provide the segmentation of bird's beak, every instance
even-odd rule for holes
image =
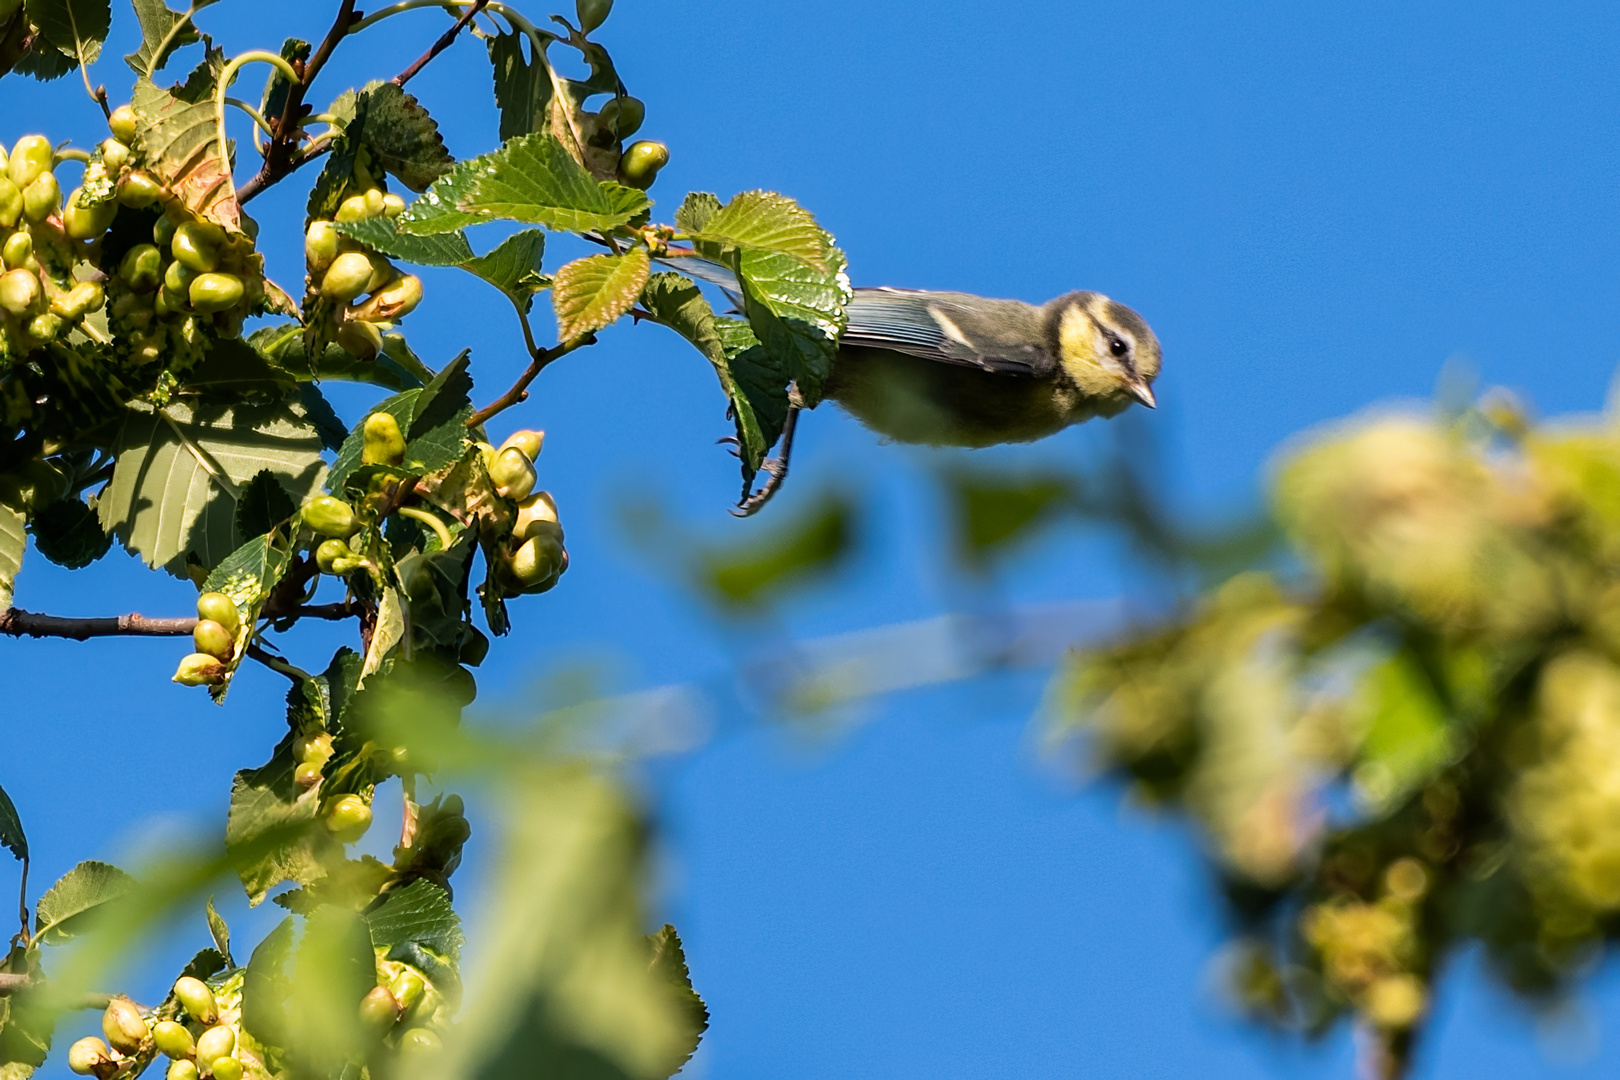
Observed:
[[[1147,383],[1139,380],[1134,380],[1126,384],[1129,393],[1145,406],[1151,409],[1156,408],[1156,399]]]

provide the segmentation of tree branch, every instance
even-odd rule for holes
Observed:
[[[117,636],[181,636],[191,634],[198,620],[194,617],[155,618],[134,614],[111,617],[97,617],[81,618],[54,616],[29,612],[18,607],[0,613],[0,633],[16,637],[59,637],[82,641],[94,637]]]
[[[467,428],[477,428],[504,410],[520,403],[527,398],[527,388],[545,367],[555,360],[579,348],[596,343],[595,333],[586,333],[539,352],[531,352],[533,359],[528,368],[508,390],[489,405],[475,413],[467,422]]]
[[[28,974],[0,972],[0,998],[28,990],[35,986],[40,985],[42,981]],[[111,998],[111,994],[90,992],[81,996],[69,1006],[81,1009],[105,1009]]]
[[[451,45],[458,34],[487,4],[489,0],[475,0],[452,26],[440,36],[424,54],[392,80],[394,85],[403,87],[407,81],[415,76],[426,64]]]

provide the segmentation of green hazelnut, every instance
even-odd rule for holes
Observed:
[[[301,763],[312,762],[320,765],[329,760],[333,753],[333,737],[329,732],[318,731],[302,734],[295,739],[292,748],[295,761]],[[326,541],[330,543],[342,543],[342,541]]]
[[[71,289],[58,295],[51,303],[51,313],[69,321],[76,321],[92,311],[98,310],[103,306],[105,299],[103,288],[97,281],[85,281],[77,284]]]
[[[110,200],[93,206],[82,204],[83,188],[76,188],[68,198],[62,216],[64,229],[70,238],[77,240],[90,240],[103,234],[110,227],[118,209],[117,203]]]
[[[513,576],[526,590],[541,586],[549,587],[566,567],[566,557],[562,545],[553,538],[542,535],[533,537],[521,543],[511,557],[510,567]]]
[[[400,1052],[405,1055],[432,1054],[441,1050],[443,1045],[439,1036],[430,1029],[419,1027],[408,1029],[399,1038],[398,1046]]]
[[[234,600],[224,593],[215,591],[200,594],[196,603],[197,617],[220,623],[233,637],[241,627],[240,612]]]
[[[215,1080],[241,1080],[243,1073],[243,1066],[240,1061],[233,1057],[221,1057],[214,1060],[210,1065],[210,1072]]]
[[[92,1075],[104,1070],[111,1061],[111,1055],[108,1046],[99,1038],[88,1036],[75,1041],[68,1050],[68,1065],[71,1071],[80,1075]]]
[[[243,280],[233,274],[212,272],[206,272],[198,275],[189,285],[188,296],[192,308],[203,315],[228,310],[240,303],[244,294]]]
[[[128,174],[119,182],[116,192],[116,198],[121,205],[136,209],[140,209],[153,205],[163,194],[163,185],[154,177],[145,171],[137,170]],[[158,242],[167,244],[172,236],[159,239],[155,236]]]
[[[382,190],[374,187],[369,189],[363,193],[364,204],[368,217],[378,217],[384,215],[386,204],[386,197]]]
[[[60,203],[61,193],[59,184],[53,172],[44,172],[23,190],[23,212],[26,219],[33,222],[42,222],[56,212]]]
[[[102,1028],[107,1041],[113,1048],[126,1055],[134,1054],[140,1049],[148,1034],[148,1030],[139,1010],[129,998],[122,996],[113,996],[109,1002],[102,1016]]]
[[[341,235],[335,228],[333,222],[321,218],[312,221],[306,232],[305,243],[306,264],[313,273],[324,272],[337,256]]]
[[[383,196],[383,215],[390,218],[397,218],[406,209],[406,201],[396,193],[388,193]]]
[[[360,319],[347,319],[340,326],[335,337],[336,343],[347,352],[361,360],[372,360],[380,353],[383,345],[381,332],[373,323]]]
[[[605,21],[612,9],[613,0],[576,0],[576,12],[581,32],[587,34],[598,27]]]
[[[0,176],[0,227],[11,228],[20,220],[23,209],[23,200],[21,191],[4,176]]]
[[[322,277],[320,291],[326,298],[339,302],[348,302],[362,294],[371,280],[373,272],[372,263],[365,253],[347,252],[336,256]]]
[[[212,222],[199,219],[187,221],[177,226],[170,244],[172,254],[176,261],[199,273],[214,271],[219,264],[220,252],[226,240],[224,229]]]
[[[108,138],[99,144],[102,164],[106,172],[116,174],[127,162],[131,153],[129,146],[116,138]]]
[[[398,1003],[401,1010],[411,1010],[422,997],[426,987],[423,977],[413,969],[407,967],[398,974],[389,985],[390,992]]]
[[[421,280],[413,275],[402,275],[375,291],[366,301],[351,312],[351,317],[371,321],[392,321],[403,317],[415,309],[423,298],[423,288]]]
[[[341,843],[351,843],[362,837],[369,828],[372,820],[372,809],[360,796],[350,794],[337,799],[326,812],[325,821],[328,831]]]
[[[206,619],[200,619],[194,628],[193,635],[196,652],[213,656],[223,661],[229,660],[234,652],[234,636],[222,624]]]
[[[363,220],[371,216],[365,194],[357,194],[343,199],[335,215],[335,221],[345,223]]]
[[[163,262],[161,252],[155,244],[140,244],[129,249],[121,260],[118,271],[120,276],[133,290],[144,291],[155,289],[164,277]]]
[[[501,445],[499,449],[503,451],[510,448],[517,448],[532,462],[537,459],[543,447],[544,437],[543,431],[525,429],[512,433]]]
[[[9,270],[24,267],[33,255],[33,237],[27,230],[19,230],[9,236],[0,247],[0,256]]]
[[[540,535],[548,535],[560,541],[563,536],[554,500],[548,492],[539,491],[519,503],[511,535],[520,543]]]
[[[161,248],[166,249],[170,248],[179,223],[166,213],[153,224],[153,241]]]
[[[359,524],[349,504],[333,496],[327,495],[313,498],[304,504],[301,513],[302,521],[316,534],[329,537],[342,538],[349,536],[358,530]]]
[[[393,415],[385,411],[379,411],[369,415],[362,424],[363,444],[361,460],[363,464],[397,465],[403,462],[406,450],[406,443],[398,421]]]
[[[298,764],[295,768],[294,779],[296,784],[301,788],[307,789],[315,786],[321,779],[324,766],[320,762],[311,761]]]
[[[173,986],[173,995],[192,1019],[204,1025],[212,1025],[217,1019],[218,1015],[216,1002],[212,992],[206,984],[197,978],[183,975]],[[203,597],[223,595],[205,593]]]
[[[207,1065],[221,1058],[229,1057],[235,1049],[236,1039],[234,1031],[231,1027],[221,1024],[206,1029],[196,1039],[196,1058],[200,1063]]]
[[[536,477],[533,464],[520,448],[509,447],[498,452],[489,469],[491,479],[499,495],[520,502],[528,498],[533,489]]]
[[[631,136],[641,127],[645,116],[645,106],[638,98],[626,96],[612,99],[603,105],[598,114],[598,124],[621,139]]]
[[[402,1010],[400,1005],[386,987],[376,986],[362,1000],[359,1007],[359,1017],[362,1025],[368,1030],[376,1034],[383,1034],[398,1021]]]
[[[39,303],[43,293],[37,273],[19,268],[0,274],[0,308],[15,316],[22,316],[35,308]]]
[[[44,135],[25,135],[17,141],[8,157],[8,178],[20,190],[24,191],[40,176],[50,172],[54,163],[54,150],[49,140]]]
[[[172,292],[186,294],[192,281],[198,276],[197,271],[178,260],[168,262],[164,270],[163,281],[164,287]]]
[[[658,173],[669,161],[669,150],[664,144],[650,141],[638,141],[626,149],[620,159],[618,170],[619,179],[627,185],[641,189],[649,188],[655,180]]]
[[[336,572],[334,568],[336,562],[341,559],[346,560],[350,558],[352,554],[346,543],[340,539],[326,539],[316,548],[315,555],[316,563],[322,573],[331,574]]]
[[[370,293],[381,289],[400,278],[401,273],[387,258],[379,253],[369,251],[365,253],[371,268],[372,273],[363,292]]]
[[[137,118],[130,104],[123,104],[113,110],[108,119],[109,128],[114,137],[126,145],[132,144],[136,136],[137,126]]]
[[[152,1028],[152,1036],[155,1047],[162,1053],[172,1059],[182,1059],[191,1057],[195,1050],[195,1041],[189,1029],[184,1025],[172,1020],[164,1020],[159,1022]]]
[[[57,315],[49,313],[45,313],[36,316],[27,323],[25,331],[28,337],[39,343],[45,343],[55,340],[61,333],[65,327],[64,321]]]
[[[182,659],[172,680],[183,685],[193,686],[200,685],[216,685],[224,681],[226,670],[217,657],[204,653],[192,653]]]
[[[178,1059],[171,1062],[166,1073],[166,1080],[199,1080],[200,1072],[194,1061],[187,1059]]]

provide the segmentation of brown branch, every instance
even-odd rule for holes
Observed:
[[[478,428],[499,413],[527,399],[527,388],[545,367],[555,360],[579,348],[596,343],[595,333],[584,333],[546,350],[532,353],[533,359],[528,368],[509,389],[489,405],[475,413],[466,423],[467,428]]]
[[[18,607],[0,613],[0,633],[16,637],[58,637],[82,641],[94,637],[117,636],[179,636],[191,634],[198,620],[194,617],[154,618],[134,614],[112,617],[97,617],[81,618],[54,616],[29,612]]]
[[[356,616],[360,613],[361,608],[358,602],[352,598],[344,601],[320,605],[305,605],[294,610],[291,615],[298,618],[314,618],[326,620],[341,620]]]
[[[440,36],[424,54],[392,80],[394,85],[403,87],[408,80],[412,78],[429,62],[451,45],[458,34],[487,4],[489,0],[475,0],[452,26]]]

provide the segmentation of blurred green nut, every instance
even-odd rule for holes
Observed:
[[[86,314],[100,309],[104,304],[105,296],[101,285],[93,280],[79,283],[69,290],[60,294],[52,301],[51,308],[52,313],[68,321],[78,320]]]
[[[439,1036],[430,1029],[418,1027],[407,1030],[400,1036],[398,1045],[401,1053],[407,1055],[426,1055],[435,1053],[442,1049],[442,1042]]]
[[[393,979],[389,986],[389,991],[398,1003],[400,1010],[410,1010],[422,997],[427,985],[422,976],[410,968],[406,968]]]
[[[509,447],[498,452],[489,468],[490,476],[499,495],[520,502],[526,500],[532,492],[536,478],[535,469],[528,456],[516,447]]]
[[[70,1046],[68,1053],[68,1065],[71,1071],[80,1075],[94,1075],[112,1061],[109,1048],[101,1039],[90,1036],[79,1039]]]
[[[641,127],[645,116],[645,106],[638,98],[626,96],[612,99],[603,105],[598,115],[598,123],[621,139],[631,136]]]
[[[339,346],[357,358],[363,360],[372,360],[381,352],[383,345],[382,333],[373,323],[360,319],[347,319],[339,327],[334,339]]]
[[[576,0],[576,13],[582,33],[588,33],[601,25],[610,14],[614,0]]]
[[[176,261],[200,273],[214,271],[218,265],[221,251],[226,239],[224,230],[212,222],[199,219],[184,222],[177,226],[170,244],[171,252]]]
[[[184,1025],[172,1020],[165,1020],[157,1023],[152,1030],[152,1036],[155,1047],[162,1053],[172,1059],[182,1059],[191,1057],[195,1050],[195,1041],[189,1029]]]
[[[166,1080],[199,1080],[200,1072],[197,1066],[191,1059],[179,1059],[171,1062],[166,1074]]]
[[[33,242],[31,234],[25,230],[19,230],[6,238],[3,245],[0,245],[0,256],[9,270],[23,267],[33,255]]]
[[[133,1054],[139,1050],[148,1035],[148,1030],[139,1010],[129,998],[122,996],[113,996],[103,1013],[102,1027],[108,1043],[115,1049],[126,1055]]]
[[[320,289],[323,296],[336,302],[348,302],[362,294],[371,280],[373,272],[372,261],[362,252],[346,252],[335,257],[322,277]]]
[[[336,572],[334,568],[337,560],[346,560],[352,557],[352,553],[345,542],[340,539],[326,539],[316,548],[315,555],[317,565],[322,573],[331,574]]]
[[[363,446],[361,459],[363,464],[398,465],[405,459],[406,443],[398,421],[393,415],[385,411],[379,411],[369,415],[362,424]]]
[[[103,167],[110,173],[116,174],[127,162],[131,152],[129,146],[114,137],[101,141],[99,145]]]
[[[359,1016],[361,1024],[368,1030],[376,1034],[384,1033],[397,1022],[401,1013],[401,1007],[386,987],[376,986],[362,1000],[359,1007]]]
[[[40,301],[43,292],[37,274],[21,268],[10,270],[0,275],[0,308],[15,316],[21,316],[34,309]]]
[[[198,1061],[205,1066],[221,1058],[229,1057],[235,1049],[236,1039],[234,1031],[231,1027],[222,1024],[207,1028],[197,1037],[195,1054]]]
[[[234,637],[241,625],[240,613],[234,601],[227,594],[215,591],[200,594],[196,603],[197,617],[219,623]],[[197,1019],[206,1021],[203,1017],[193,1013]],[[189,1004],[182,998],[182,1004],[187,1006],[189,1012]],[[179,995],[179,983],[176,983],[176,994]]]
[[[47,172],[42,174],[23,190],[23,214],[26,219],[33,222],[42,222],[56,212],[60,204],[61,192],[54,173]]]
[[[22,214],[23,200],[21,191],[4,176],[0,176],[0,227],[9,228],[15,226]]]
[[[117,203],[111,200],[92,206],[85,205],[81,202],[84,193],[82,188],[75,188],[68,198],[62,216],[64,229],[71,238],[77,240],[90,240],[103,234],[110,227],[118,209]]]
[[[295,768],[294,779],[296,784],[302,788],[309,788],[315,786],[322,778],[323,765],[318,762],[311,761],[298,764]]]
[[[206,619],[199,619],[193,631],[194,645],[197,652],[207,654],[222,660],[228,660],[234,652],[234,636],[222,624]]]
[[[544,439],[544,431],[525,429],[512,433],[501,445],[499,449],[503,451],[510,448],[517,448],[532,462],[537,459],[543,447]]]
[[[189,285],[188,296],[192,307],[201,314],[209,314],[229,309],[241,302],[244,294],[244,284],[239,277],[228,273],[207,272],[199,274]]]
[[[341,236],[335,228],[333,222],[322,219],[313,220],[306,232],[305,243],[306,262],[311,271],[317,273],[324,272],[337,256]]]
[[[140,209],[150,206],[162,196],[164,189],[160,182],[146,171],[137,170],[128,174],[119,182],[116,192],[116,198],[120,204],[135,209]],[[168,243],[168,237],[161,242]]]
[[[108,120],[109,128],[113,136],[126,145],[132,144],[136,136],[137,126],[137,118],[130,104],[123,104],[116,108],[110,115]]]
[[[326,812],[325,823],[328,830],[340,843],[351,843],[361,838],[369,828],[372,820],[372,810],[359,795],[345,795],[334,802]]]
[[[49,140],[44,135],[25,135],[18,140],[10,152],[7,167],[8,179],[20,190],[26,190],[37,178],[49,172],[53,166],[54,150]]]
[[[225,668],[217,658],[205,653],[192,653],[182,659],[172,680],[183,685],[193,686],[202,685],[213,685],[223,682],[226,674]]]
[[[148,291],[156,288],[163,279],[163,260],[159,248],[153,244],[140,244],[128,249],[120,263],[118,273],[125,283],[137,291]]]
[[[210,1071],[215,1080],[241,1080],[243,1073],[243,1067],[240,1061],[233,1057],[221,1057],[213,1061],[210,1065]]]
[[[315,534],[337,538],[346,538],[358,530],[359,524],[350,505],[339,498],[327,495],[315,497],[304,504],[301,513],[302,520]]]
[[[648,141],[638,141],[626,149],[621,157],[618,170],[619,178],[625,184],[642,189],[650,187],[659,172],[669,161],[669,150],[663,143]]]

